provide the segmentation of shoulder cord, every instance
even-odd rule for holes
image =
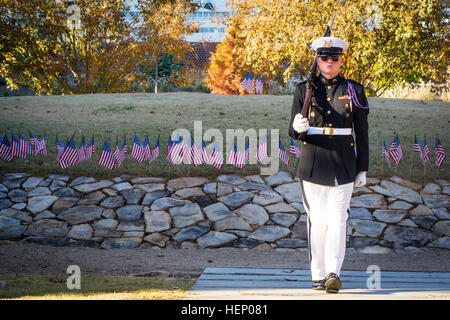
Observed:
[[[347,80],[348,88],[348,93],[352,100],[355,104],[355,106],[364,109],[369,109],[369,105],[367,102],[367,106],[362,106],[359,102],[357,98],[356,92],[353,86],[350,81]]]

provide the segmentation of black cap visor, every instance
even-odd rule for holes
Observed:
[[[342,55],[343,51],[342,48],[338,47],[322,47],[317,49],[317,56],[321,57],[330,56],[338,56]]]

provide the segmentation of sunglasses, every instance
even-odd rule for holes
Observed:
[[[321,60],[325,62],[326,62],[331,58],[333,62],[338,62],[340,57],[341,56],[334,55],[332,56],[324,56],[320,57]]]

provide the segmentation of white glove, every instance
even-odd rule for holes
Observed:
[[[355,180],[355,187],[361,187],[365,185],[366,183],[366,172],[364,171],[357,173]]]
[[[310,128],[309,124],[309,120],[307,118],[303,118],[303,117],[299,112],[295,117],[293,123],[293,127],[296,132],[300,133],[305,132]]]

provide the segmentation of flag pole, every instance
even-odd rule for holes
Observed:
[[[177,176],[180,177],[180,169],[181,171],[180,167],[182,164],[184,157],[184,151],[183,153],[183,157],[181,159],[180,163],[176,163],[177,167]],[[181,143],[185,143],[183,142],[185,141],[181,142]],[[182,147],[183,149],[183,146]]]
[[[192,162],[188,164],[187,175],[188,176],[190,176],[190,167],[193,161],[192,152],[192,144],[189,149],[189,151],[187,156],[190,157],[190,162]],[[191,139],[191,135],[190,138]],[[191,144],[191,140],[190,141]]]
[[[35,154],[36,146],[37,145],[35,145],[32,150],[33,154],[32,154],[33,156],[31,160],[30,161],[31,166],[34,167],[35,163],[36,163],[36,159],[35,158],[37,154],[36,152]],[[29,142],[30,148],[32,147],[31,142],[31,141]],[[31,132],[30,130],[29,132]]]
[[[28,155],[26,151],[25,153],[25,157],[23,159],[23,168],[25,169],[23,169],[26,173],[26,160]],[[19,149],[20,147],[21,141],[20,137],[21,133],[19,130]]]
[[[158,156],[158,173],[161,174],[160,158],[160,153]],[[157,137],[158,145],[158,147],[160,151],[160,134],[158,134],[158,139]]]
[[[96,160],[95,163],[95,175],[98,176],[98,172],[99,168],[98,160]],[[94,150],[95,148],[95,134],[92,135],[94,142]]]
[[[382,167],[381,171],[383,175],[384,172],[384,160],[383,158],[385,157],[383,153],[381,155],[381,169]],[[384,149],[383,150],[384,152]]]
[[[435,143],[435,162],[437,174],[437,177],[439,177],[439,168],[437,163],[436,150],[437,146],[438,136],[436,136]]]
[[[149,154],[148,164],[148,168],[146,169],[148,169],[148,173],[150,173],[151,169],[150,171],[150,159],[151,155]],[[150,143],[148,140],[148,149],[150,150],[149,153],[151,152]],[[148,137],[148,130],[146,133],[147,139]],[[144,141],[145,143],[145,140]]]
[[[413,166],[414,152],[414,148],[412,151],[411,165],[410,168],[410,176],[412,174]]]
[[[425,180],[426,170],[426,161],[423,161],[424,165],[424,178]]]
[[[170,180],[171,166],[171,164],[169,160],[168,162],[168,180]],[[167,153],[166,153],[168,156],[169,152],[169,145],[167,145]],[[169,133],[169,138],[170,136],[170,131]]]

